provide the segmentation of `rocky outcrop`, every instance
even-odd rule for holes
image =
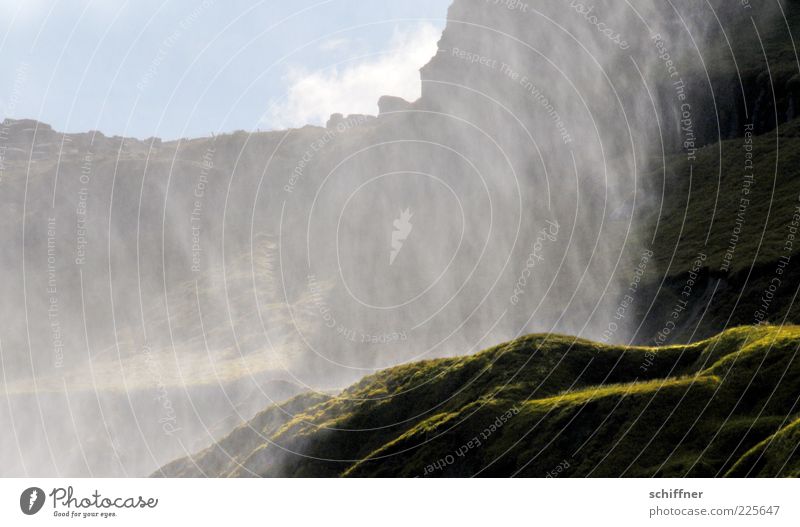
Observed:
[[[621,126],[626,126],[624,110],[630,122],[647,115],[654,126],[659,119],[662,133],[645,130],[649,141],[663,140],[668,151],[686,150],[687,134],[680,131],[684,105],[689,103],[693,149],[742,135],[746,124],[752,124],[757,135],[797,117],[800,103],[800,68],[787,27],[800,27],[800,4],[795,1],[784,2],[780,11],[774,2],[748,6],[717,0],[707,3],[690,0],[672,1],[676,11],[664,2],[641,2],[636,13],[619,2],[600,0],[585,5],[576,1],[553,0],[533,3],[501,0],[482,2],[456,0],[449,9],[449,22],[440,41],[438,54],[421,70],[423,92],[419,106],[451,110],[464,100],[465,92],[474,90],[501,103],[509,102],[508,88],[502,80],[519,81],[519,76],[526,76],[544,92],[557,108],[584,102],[598,117],[616,112]],[[603,98],[603,84],[612,85],[617,97]],[[558,89],[550,80],[560,77],[570,80]],[[653,104],[659,116],[652,116]]]
[[[381,97],[378,102],[379,111],[379,115],[389,113],[400,112],[408,110],[412,107],[411,103],[400,97],[390,96],[386,95]]]

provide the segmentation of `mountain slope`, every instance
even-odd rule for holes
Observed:
[[[798,465],[798,456],[800,456],[800,420],[796,420],[758,444],[745,454],[732,468],[728,475],[740,477],[753,476],[765,476],[778,475],[794,477],[800,477],[800,471]]]
[[[579,339],[548,335],[530,335],[467,357],[422,362],[400,366],[369,376],[335,396],[305,395],[269,409],[209,449],[171,463],[157,471],[162,476],[528,476],[694,476],[741,475],[758,463],[758,476],[792,475],[800,468],[791,443],[796,443],[797,423],[784,429],[797,409],[800,368],[796,356],[800,338],[800,327],[741,327],[692,345],[657,348],[606,346]]]
[[[698,150],[697,160],[692,163],[678,155],[666,157],[663,170],[666,191],[661,210],[642,210],[639,223],[648,225],[654,241],[652,246],[657,272],[646,275],[639,293],[643,300],[638,304],[641,326],[634,342],[651,345],[683,295],[693,270],[697,272],[688,297],[689,309],[676,320],[668,342],[685,342],[710,336],[727,327],[757,323],[762,320],[797,322],[800,314],[795,298],[800,271],[796,265],[790,265],[800,249],[795,240],[800,220],[800,119],[795,119],[764,135],[726,141]],[[751,159],[753,170],[744,170],[745,163]],[[700,254],[706,257],[699,266],[695,265]],[[654,172],[650,177],[656,181],[660,176]]]

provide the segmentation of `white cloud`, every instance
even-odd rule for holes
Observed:
[[[350,40],[345,38],[332,38],[334,39],[329,39],[322,42],[319,47],[320,50],[326,52],[340,51],[349,48],[350,44]]]
[[[421,85],[418,70],[435,55],[441,31],[427,22],[405,31],[395,29],[388,51],[373,57],[311,73],[300,67],[291,67],[287,76],[288,86],[285,99],[273,101],[263,121],[266,126],[276,129],[303,126],[307,124],[324,124],[332,113],[355,114],[377,114],[377,100],[383,95],[394,95],[413,101],[420,97]]]

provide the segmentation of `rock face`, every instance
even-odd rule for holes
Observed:
[[[326,129],[331,129],[336,128],[336,126],[342,123],[345,119],[343,114],[339,113],[333,113],[330,117],[326,124]]]
[[[798,27],[797,2],[784,2],[782,10],[773,2],[745,7],[720,0],[708,2],[685,0],[670,3],[647,1],[638,3],[636,12],[613,0],[601,0],[586,4],[574,1],[552,0],[530,3],[515,1],[454,2],[449,10],[449,23],[439,44],[439,53],[422,69],[423,89],[422,102],[427,106],[448,108],[463,97],[465,87],[507,102],[508,87],[497,81],[505,75],[516,83],[518,74],[545,85],[540,88],[561,112],[572,103],[587,103],[596,115],[604,115],[604,108],[618,115],[620,127],[625,127],[623,108],[629,120],[635,120],[657,108],[666,148],[671,151],[685,150],[679,129],[683,104],[690,104],[696,147],[743,135],[744,125],[752,122],[758,135],[798,116],[800,77],[788,27]],[[603,84],[613,85],[614,97],[605,97]],[[585,101],[576,100],[583,90]]]
[[[464,314],[466,343],[474,344],[482,320],[503,313],[490,335],[541,326],[563,332],[598,335],[602,343],[631,339],[649,344],[672,328],[659,344],[713,333],[734,321],[750,324],[757,299],[775,270],[780,235],[796,205],[798,174],[788,172],[765,191],[777,189],[788,198],[776,204],[777,222],[753,211],[753,228],[769,225],[774,237],[765,247],[738,247],[737,275],[720,282],[719,260],[733,231],[730,222],[708,216],[735,217],[741,166],[720,161],[740,155],[741,142],[718,143],[721,139],[774,133],[778,124],[794,119],[797,106],[797,65],[786,26],[800,28],[798,4],[750,6],[720,1],[637,2],[635,12],[621,2],[597,0],[590,9],[579,2],[457,1],[452,4],[437,55],[422,69],[422,97],[409,106],[383,98],[379,124],[364,136],[377,145],[384,164],[440,176],[476,207],[467,210],[467,244],[478,245],[488,238],[488,254],[507,256],[515,270],[508,277],[492,264],[477,267],[483,285],[497,278],[497,289],[509,295],[461,296],[462,306],[478,305],[480,315]],[[217,445],[164,467],[162,476],[474,475],[491,463],[490,474],[542,476],[562,463],[573,445],[591,441],[599,449],[581,454],[596,461],[618,431],[636,428],[624,419],[647,408],[646,422],[664,424],[665,437],[689,438],[675,457],[673,440],[642,454],[641,445],[654,436],[646,426],[626,437],[627,447],[614,450],[620,459],[598,463],[570,459],[568,470],[575,475],[648,475],[797,474],[796,456],[785,447],[766,454],[770,466],[788,470],[764,471],[746,451],[764,439],[794,437],[797,425],[786,418],[796,401],[781,370],[796,346],[797,328],[741,328],[706,343],[665,349],[663,353],[570,342],[541,356],[534,338],[522,339],[469,358],[399,367],[362,380],[337,397],[288,403],[299,413],[291,423],[277,417],[283,407],[273,407]],[[462,463],[448,463],[479,432],[515,407],[515,397],[539,390],[543,398],[523,403],[516,426],[499,425],[500,435]],[[630,366],[631,378],[616,377],[599,398],[579,390],[564,396],[564,386],[543,387],[536,374],[566,367],[565,382],[607,383]],[[396,186],[383,204],[405,212],[409,200],[442,210],[442,198],[427,201]],[[671,413],[684,398],[699,407],[710,402],[709,435],[695,427],[695,406],[678,417]],[[644,375],[659,377],[661,368],[699,381],[690,383],[674,378],[623,386],[612,383],[642,380]],[[448,213],[421,221],[426,231],[448,232]],[[774,337],[779,355],[768,372],[758,366],[774,351],[761,344]],[[716,435],[734,410],[749,429],[738,433],[735,425]],[[783,288],[778,295],[792,321],[793,288]],[[764,162],[770,162],[772,136],[756,140]],[[799,149],[796,120],[784,129],[794,152]],[[382,270],[366,263],[364,272],[379,289]],[[689,307],[674,315],[677,302],[684,301],[689,283]],[[467,248],[458,258],[473,262],[480,255]],[[476,378],[484,392],[462,393]],[[519,361],[504,372],[496,357]],[[309,456],[285,456],[275,443]],[[767,404],[775,414],[762,419],[757,410]],[[357,440],[339,430],[366,429]],[[482,359],[493,366],[486,376],[478,364]],[[507,377],[521,382],[504,393]],[[762,257],[752,275],[746,265]],[[524,250],[517,250],[515,233],[520,233]],[[474,174],[486,186],[468,184]],[[420,342],[411,332],[405,346]],[[597,361],[615,363],[607,372]],[[417,142],[440,148],[425,151]],[[780,402],[769,402],[773,388]],[[731,397],[712,402],[723,391]],[[717,376],[741,367],[736,375]],[[601,421],[608,414],[622,421]],[[670,199],[658,201],[663,188]],[[349,460],[331,464],[318,459]],[[794,270],[786,282],[797,283]]]
[[[498,138],[515,165],[540,156],[543,166],[530,165],[528,175],[548,171],[556,200],[554,210],[577,210],[559,197],[574,197],[583,209],[575,225],[589,233],[578,245],[600,240],[601,250],[592,256],[606,259],[603,247],[615,246],[616,225],[632,222],[639,233],[652,233],[651,243],[640,242],[655,253],[642,288],[637,290],[635,316],[629,310],[625,316],[638,330],[630,338],[649,345],[662,329],[692,272],[692,262],[702,250],[709,260],[702,265],[691,307],[669,339],[684,341],[715,333],[731,324],[751,324],[779,259],[786,225],[793,223],[794,197],[800,190],[792,163],[776,159],[775,136],[780,136],[782,155],[797,150],[797,117],[800,66],[791,38],[800,28],[800,3],[788,2],[746,6],[720,1],[637,2],[635,14],[621,2],[601,1],[586,3],[547,0],[540,2],[453,2],[437,54],[422,70],[422,98],[413,105],[417,110],[438,112],[472,123]],[[749,195],[753,203],[771,203],[772,210],[750,207],[746,214],[747,233],[736,226],[746,143],[754,138],[759,147],[755,158],[756,190]],[[770,307],[772,319],[798,320],[791,287],[783,287]],[[738,263],[728,270],[722,259],[733,243]],[[575,176],[557,161],[575,157]],[[720,312],[702,313],[709,297]],[[772,241],[761,245],[747,241],[761,239],[763,228]],[[532,141],[503,141],[509,134],[524,139],[530,131]],[[596,293],[584,290],[578,297],[597,297]],[[599,265],[588,274],[607,272]],[[600,23],[612,33],[597,30]],[[612,340],[621,336],[609,329]],[[593,210],[601,202],[605,210]]]

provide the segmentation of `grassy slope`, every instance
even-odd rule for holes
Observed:
[[[193,457],[175,461],[162,469],[166,476],[423,476],[511,475],[544,476],[561,464],[564,476],[626,476],[739,475],[757,464],[756,475],[796,475],[800,462],[792,453],[792,440],[797,443],[797,425],[787,427],[797,409],[800,362],[794,358],[800,339],[800,327],[749,327],[730,330],[714,338],[686,346],[655,348],[608,346],[561,336],[528,336],[468,357],[428,361],[400,366],[370,376],[336,396],[301,396],[280,407],[268,409],[225,439]]]
[[[761,442],[751,449],[733,466],[728,475],[738,477],[779,475],[794,477],[800,477],[800,429],[800,420],[796,420]]]
[[[782,255],[787,233],[786,229],[791,220],[800,195],[800,119],[796,119],[780,127],[778,144],[775,131],[753,138],[753,153],[755,182],[747,196],[742,194],[745,158],[744,139],[734,139],[715,145],[701,149],[698,153],[691,182],[689,176],[689,163],[684,156],[672,156],[666,164],[668,191],[665,196],[664,212],[658,226],[656,257],[661,267],[672,272],[690,268],[692,261],[701,250],[707,254],[711,269],[719,269],[733,237],[741,198],[749,199],[745,212],[742,230],[736,245],[730,271],[732,276],[753,266],[773,262]],[[776,166],[776,143],[780,146],[779,161]],[[660,180],[661,173],[652,175],[654,180]],[[799,241],[792,252],[800,251]],[[648,223],[655,224],[655,216]]]
[[[678,331],[673,332],[671,342],[685,342],[711,336],[728,327],[758,323],[754,313],[761,307],[763,296],[776,276],[779,259],[783,256],[791,257],[768,309],[766,319],[778,323],[800,323],[800,307],[795,298],[800,276],[800,268],[794,263],[800,252],[800,238],[788,244],[791,224],[800,205],[800,118],[779,127],[780,155],[776,166],[776,135],[774,131],[753,139],[755,182],[748,195],[743,195],[744,139],[734,139],[700,150],[690,182],[688,163],[683,156],[673,156],[666,163],[667,192],[653,248],[656,264],[645,278],[639,309],[649,308],[651,299],[655,296],[655,300],[636,339],[638,343],[653,343],[652,337],[664,326],[670,311],[679,299],[694,261],[701,252],[707,256],[698,283],[692,290],[691,305],[696,314],[683,316],[678,322]],[[730,269],[723,269],[724,256],[733,243],[734,249]],[[657,206],[651,217],[639,219],[642,223],[656,226]],[[741,197],[750,200],[739,217]],[[737,218],[745,218],[737,233]]]

